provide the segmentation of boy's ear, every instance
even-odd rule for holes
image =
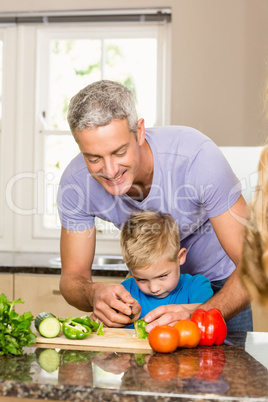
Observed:
[[[186,259],[186,248],[181,248],[179,252],[178,251],[178,256],[179,264],[182,265],[185,263]]]

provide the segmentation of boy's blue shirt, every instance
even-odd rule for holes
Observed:
[[[132,297],[138,301],[141,307],[141,313],[140,318],[145,317],[149,312],[162,305],[178,304],[202,303],[213,297],[213,291],[209,280],[205,276],[197,274],[193,276],[189,274],[181,274],[177,287],[165,298],[157,298],[153,296],[144,294],[138,287],[133,277],[124,280],[121,284],[128,290]],[[134,328],[134,324],[131,324],[125,328]]]

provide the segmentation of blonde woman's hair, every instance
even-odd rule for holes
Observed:
[[[170,215],[154,211],[143,210],[132,214],[122,227],[121,234],[121,246],[123,258],[129,269],[142,268],[148,267],[153,263],[159,260],[165,256],[171,261],[176,261],[180,247],[180,238],[178,226],[174,220]]]
[[[245,234],[244,238],[242,258],[240,266],[240,273],[242,281],[253,299],[257,299],[262,304],[268,306],[268,145],[263,150],[260,157],[258,168],[258,181],[256,191],[249,206],[247,224],[245,228]]]

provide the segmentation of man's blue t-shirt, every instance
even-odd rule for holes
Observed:
[[[202,275],[197,274],[193,276],[188,274],[181,274],[177,287],[165,298],[157,298],[153,296],[144,294],[138,287],[133,277],[126,279],[121,283],[132,296],[132,297],[138,301],[141,307],[141,313],[140,318],[145,317],[149,312],[162,305],[180,304],[202,303],[213,297],[213,291],[209,280]],[[134,328],[133,323],[126,328]]]

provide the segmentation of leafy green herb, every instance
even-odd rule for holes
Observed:
[[[3,292],[0,296],[0,355],[21,355],[23,350],[23,346],[29,346],[36,342],[36,336],[32,332],[30,327],[33,316],[30,311],[20,315],[14,311],[14,306],[19,303],[25,303],[20,299],[10,302]]]
[[[10,356],[0,356],[0,380],[23,381],[27,382],[33,380],[32,376],[35,372],[31,366],[35,360],[35,356],[34,352],[29,354],[26,354],[18,356],[8,355]]]

